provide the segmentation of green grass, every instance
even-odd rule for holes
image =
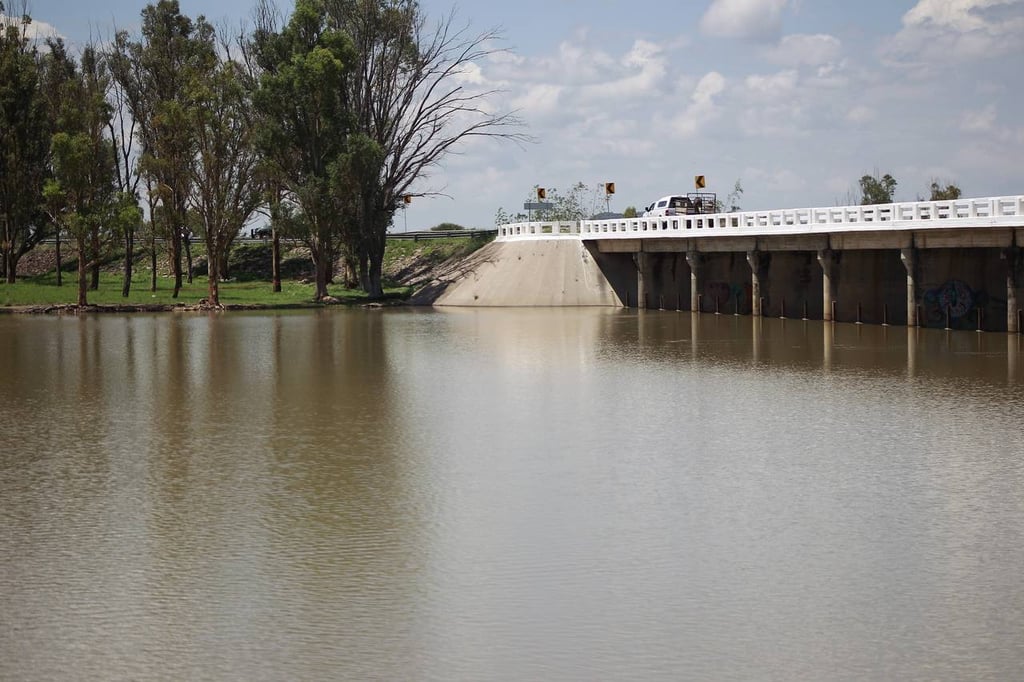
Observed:
[[[389,240],[387,246],[384,258],[384,267],[386,271],[392,263],[415,256],[421,262],[433,264],[439,264],[453,257],[465,257],[494,240],[492,235],[487,237],[465,238],[466,237],[423,240],[419,241],[407,240]]]
[[[229,270],[234,280],[220,284],[220,300],[223,305],[286,307],[317,306],[313,301],[314,286],[299,281],[312,275],[307,253],[291,248],[282,260],[282,292],[274,293],[269,281],[270,243],[238,244],[232,251]],[[157,277],[157,291],[150,292],[151,270],[140,262],[135,269],[130,297],[121,297],[120,257],[115,253],[101,275],[99,290],[86,292],[88,303],[94,305],[194,305],[207,297],[207,280],[205,276],[196,276],[192,285],[184,283],[177,299],[172,297],[173,279],[166,276]],[[56,286],[56,273],[52,271],[39,275],[19,278],[15,284],[0,283],[0,307],[70,305],[77,304],[77,277],[73,256],[64,260],[63,287]],[[388,240],[384,263],[385,270],[393,263],[411,259],[422,265],[435,265],[453,257],[465,256],[491,241],[491,237],[478,238],[451,238],[415,241],[409,240]],[[328,288],[330,294],[344,304],[357,304],[369,301],[364,292],[335,285]],[[385,278],[385,299],[402,299],[412,294],[412,287]],[[193,244],[193,256],[198,258],[205,252],[201,244]],[[43,245],[36,248],[42,253],[50,247]]]
[[[150,273],[146,270],[134,276],[130,297],[121,297],[121,276],[116,273],[101,273],[99,290],[87,292],[89,304],[106,305],[182,304],[192,305],[207,297],[207,278],[197,276],[191,285],[184,281],[178,299],[172,298],[173,278],[158,277],[156,292],[150,292]],[[220,300],[223,305],[250,305],[280,307],[313,306],[314,286],[294,281],[282,281],[282,292],[274,293],[268,281],[246,281],[226,282],[220,283]],[[73,304],[77,303],[77,282],[75,273],[65,273],[63,287],[56,286],[55,272],[35,277],[22,278],[15,284],[0,284],[0,306],[31,306]],[[328,288],[330,294],[344,303],[359,303],[368,301],[365,293],[334,286]],[[407,288],[397,287],[385,290],[385,298],[400,298],[409,294]]]

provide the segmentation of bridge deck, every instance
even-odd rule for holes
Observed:
[[[849,232],[907,231],[967,228],[1024,227],[1024,195],[936,201],[907,202],[879,205],[792,209],[625,219],[585,220],[578,222],[537,222],[515,223],[499,226],[497,241],[550,239],[570,239],[589,240],[653,238],[724,237],[817,234]]]

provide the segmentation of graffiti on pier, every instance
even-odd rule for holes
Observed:
[[[717,306],[724,310],[732,311],[736,308],[749,309],[752,296],[752,286],[748,283],[738,285],[724,281],[707,281],[703,287],[704,310],[715,310]],[[737,300],[740,301],[737,307]]]
[[[973,315],[977,310],[986,308],[989,303],[989,298],[986,292],[979,290],[974,290],[964,281],[957,279],[952,279],[947,281],[939,287],[925,291],[922,300],[926,325],[940,325],[948,321],[952,327],[970,326],[976,323]]]

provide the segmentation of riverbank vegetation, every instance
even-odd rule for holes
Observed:
[[[281,246],[289,240],[302,244],[312,269],[308,301],[327,301],[357,289],[370,301],[389,296],[384,265],[388,229],[398,208],[417,197],[434,195],[425,177],[445,156],[473,138],[525,141],[519,120],[495,106],[495,92],[476,87],[462,74],[498,49],[495,31],[471,32],[450,14],[431,22],[415,0],[298,0],[288,16],[264,0],[257,0],[254,27],[237,34],[213,27],[204,17],[183,15],[177,0],[161,0],[142,9],[139,34],[117,31],[105,45],[88,45],[76,56],[57,37],[40,44],[31,35],[27,3],[15,8],[11,18],[0,0],[0,283],[0,302],[6,305],[42,294],[26,292],[23,287],[61,288],[65,257],[75,264],[77,305],[106,300],[108,288],[127,301],[162,296],[167,283],[174,301],[199,296],[187,267],[198,250],[208,255],[205,301],[215,307],[221,304],[221,286],[234,297],[230,262],[239,235],[261,221],[269,235],[272,290],[284,290]],[[37,274],[19,282],[20,262],[46,241],[55,243],[54,281]],[[110,263],[117,261],[119,286]]]
[[[331,296],[318,302],[314,300],[314,271],[307,247],[299,242],[284,242],[279,265],[280,287],[276,291],[272,279],[272,246],[270,242],[246,241],[234,245],[221,271],[225,276],[219,283],[220,303],[223,307],[263,307],[274,308],[309,307],[332,303],[363,304],[375,300],[398,302],[409,296],[417,287],[430,281],[436,269],[467,256],[492,240],[489,236],[421,240],[403,239],[388,240],[383,263],[382,296],[372,299],[361,289],[332,286]],[[100,268],[96,288],[89,293],[89,305],[122,309],[126,306],[142,309],[177,305],[188,306],[208,306],[209,260],[202,244],[190,248],[192,268],[183,267],[183,281],[175,297],[173,272],[166,254],[159,260],[154,278],[146,253],[137,258],[132,268],[133,278],[128,297],[123,295],[122,253],[114,252]],[[0,307],[12,308],[57,309],[77,304],[78,287],[67,284],[67,274],[78,271],[78,263],[74,258],[61,262],[61,270],[56,269],[57,257],[55,243],[43,243],[23,259],[16,282],[0,286]]]

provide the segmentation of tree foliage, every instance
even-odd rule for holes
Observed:
[[[49,76],[46,80],[54,106],[57,130],[51,141],[52,176],[45,184],[43,195],[51,217],[58,230],[66,231],[75,242],[78,262],[78,305],[87,305],[87,271],[94,270],[93,289],[98,285],[98,266],[107,248],[118,239],[121,227],[136,220],[128,210],[134,203],[133,198],[121,196],[118,192],[113,145],[106,134],[110,118],[110,110],[106,97],[108,75],[95,49],[88,47],[83,52],[80,68],[67,54],[61,41],[50,41],[46,63]]]
[[[49,171],[48,162],[52,127],[40,81],[40,59],[38,51],[27,36],[31,19],[26,16],[20,21],[8,18],[0,12],[0,275],[9,283],[14,283],[19,259],[47,235],[47,221],[42,210],[41,192]]]
[[[715,212],[720,213],[737,212],[741,210],[740,201],[744,192],[740,179],[736,179],[733,190],[727,194],[724,200],[718,199],[715,202]]]
[[[353,137],[344,171],[339,175],[347,219],[346,240],[349,256],[355,259],[361,285],[373,298],[381,295],[382,264],[387,229],[404,195],[420,196],[431,192],[413,190],[446,155],[473,139],[490,138],[525,141],[518,118],[491,108],[496,90],[473,90],[462,76],[477,63],[500,51],[495,45],[500,36],[494,30],[472,33],[467,26],[457,26],[453,12],[429,28],[417,0],[326,0],[331,21],[350,39],[356,55],[353,67],[343,80],[343,96],[352,115]]]
[[[961,195],[961,189],[956,185],[952,183],[948,183],[943,186],[941,182],[937,180],[932,180],[929,187],[930,191],[930,201],[954,200],[959,199]]]
[[[287,24],[279,28],[276,24],[276,16],[267,5],[261,5],[257,28],[247,48],[251,63],[259,70],[259,86],[253,99],[259,116],[255,140],[266,161],[270,182],[278,187],[278,221],[304,228],[303,237],[310,248],[316,271],[315,296],[318,301],[328,297],[327,289],[342,236],[341,205],[337,190],[343,176],[352,171],[348,140],[351,118],[344,95],[343,79],[353,63],[353,49],[347,36],[333,27],[322,0],[299,0]]]
[[[197,80],[210,71],[216,60],[213,27],[201,16],[194,21],[181,13],[178,0],[160,0],[143,8],[141,38],[133,40],[124,32],[119,32],[114,40],[112,72],[137,124],[142,144],[140,167],[147,180],[147,186],[151,199],[151,221],[157,214],[163,217],[163,233],[170,243],[175,297],[182,286],[182,242],[193,184],[192,166],[195,155],[195,134],[191,112],[200,105],[195,98]],[[157,201],[162,210],[155,211]]]
[[[863,175],[859,181],[862,205],[885,204],[893,202],[897,181],[888,173],[879,178],[876,173],[875,175]]]
[[[219,281],[225,275],[227,259],[231,244],[263,200],[263,186],[259,172],[260,157],[255,146],[256,123],[251,100],[253,89],[241,65],[228,56],[217,63],[193,84],[192,98],[198,103],[189,112],[196,143],[196,158],[191,167],[194,190],[192,202],[198,221],[199,232],[205,240],[208,263],[208,304],[219,307]]]
[[[183,15],[178,0],[159,0],[143,8],[138,36],[119,30],[103,55],[93,50],[76,63],[57,42],[45,69],[23,21],[5,19],[0,36],[0,245],[0,272],[13,280],[18,257],[46,236],[51,221],[76,239],[82,262],[92,263],[95,283],[100,246],[117,233],[125,249],[123,294],[128,296],[138,212],[129,205],[145,195],[154,290],[156,285],[158,235],[167,239],[176,297],[182,283],[182,244],[187,252],[189,231],[203,233],[211,265],[210,302],[218,304],[216,284],[227,246],[257,207],[269,216],[276,236],[286,229],[309,243],[317,273],[316,298],[324,299],[339,256],[355,281],[374,297],[382,295],[382,264],[386,233],[404,196],[441,195],[429,186],[429,173],[449,154],[480,138],[525,141],[518,119],[493,105],[494,90],[482,89],[466,74],[497,51],[495,31],[474,32],[455,23],[453,13],[430,25],[416,0],[299,0],[285,22],[265,0],[258,5],[255,31],[243,38],[242,63],[230,59],[227,41],[203,18]]]

